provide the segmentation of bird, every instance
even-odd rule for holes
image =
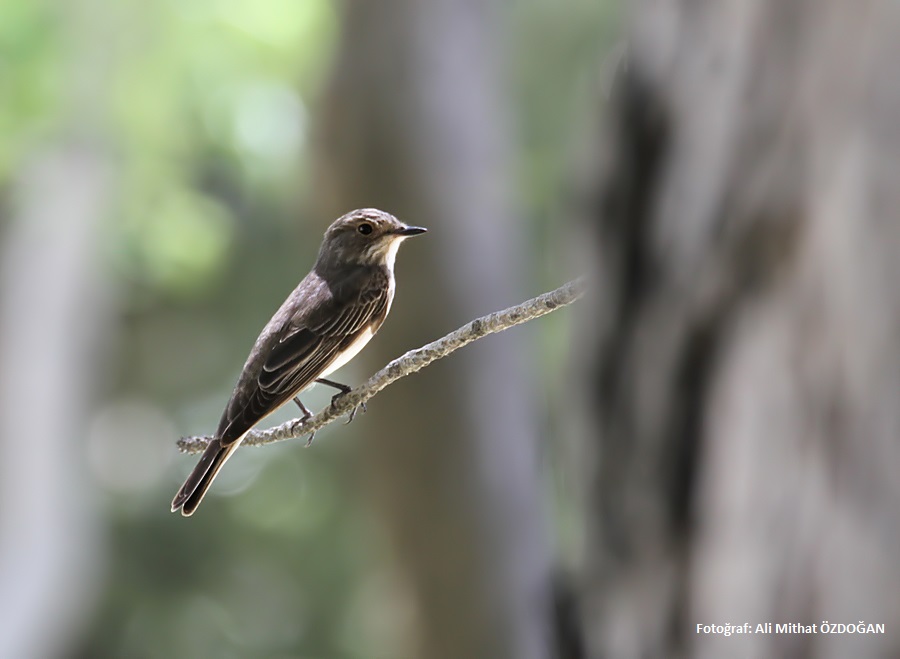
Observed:
[[[394,266],[399,246],[407,238],[425,233],[425,228],[405,224],[389,213],[372,208],[353,210],[336,220],[326,230],[314,265],[268,322],[253,345],[222,415],[217,429],[197,464],[173,499],[170,510],[189,517],[195,512],[219,471],[254,425],[287,402],[294,400],[307,418],[311,415],[297,395],[315,382],[340,389],[338,396],[350,391],[350,387],[325,378],[357,355],[379,329],[390,311],[396,288]]]

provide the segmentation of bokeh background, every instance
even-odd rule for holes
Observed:
[[[344,0],[58,3],[5,0],[0,21],[0,658],[105,657],[443,659],[546,659],[692,657],[900,657],[900,403],[900,296],[900,82],[900,6],[893,0],[640,0],[624,5],[589,0]],[[212,431],[256,333],[312,263],[324,228],[339,214],[361,206],[377,206],[430,230],[400,250],[397,299],[381,334],[339,378],[355,385],[386,361],[464,324],[587,273],[584,299],[537,321],[484,339],[381,392],[352,425],[327,427],[308,450],[301,441],[238,452],[190,521],[168,513],[169,500],[196,459],[176,453],[176,437]],[[304,400],[318,410],[332,393],[313,388]],[[754,633],[724,634],[727,625],[748,625]]]
[[[601,91],[601,60],[615,36],[617,11],[612,2],[528,0],[505,3],[230,0],[54,3],[8,0],[0,10],[0,428],[0,657],[273,657],[538,656],[549,635],[550,567],[575,559],[581,537],[574,486],[559,465],[572,458],[562,407],[570,318],[562,312],[474,347],[384,391],[352,425],[328,427],[308,450],[299,442],[242,451],[229,464],[198,514],[188,521],[168,512],[170,498],[197,458],[177,454],[175,439],[213,430],[259,328],[313,263],[322,233],[334,217],[358,206],[379,206],[431,232],[404,246],[398,262],[399,292],[391,318],[369,351],[340,375],[357,384],[387,360],[485,314],[557,286],[579,273],[563,240],[563,214],[573,195],[572,168]],[[314,389],[303,398],[314,410],[327,403],[331,392]],[[268,419],[273,425],[295,414],[287,408]]]

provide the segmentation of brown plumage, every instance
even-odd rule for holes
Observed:
[[[172,510],[189,517],[196,509],[223,464],[239,446],[244,436],[257,422],[293,398],[317,379],[325,377],[355,356],[382,325],[390,309],[395,289],[393,267],[398,245],[407,237],[425,232],[423,228],[407,226],[391,215],[375,209],[363,209],[351,212],[335,221],[326,232],[314,267],[285,301],[257,338],[222,416],[214,438],[172,501]]]

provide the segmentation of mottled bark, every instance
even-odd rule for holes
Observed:
[[[603,143],[599,195],[589,217],[596,230],[595,313],[589,320],[594,354],[589,380],[593,399],[591,524],[585,621],[592,657],[896,656],[900,651],[900,575],[900,440],[900,350],[900,300],[895,291],[900,273],[900,7],[889,0],[734,0],[722,3],[676,1],[636,5],[628,67],[618,78]],[[885,622],[887,635],[759,634],[728,637],[696,634],[697,623]]]

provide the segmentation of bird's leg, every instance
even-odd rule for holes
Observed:
[[[303,417],[301,418],[301,422],[305,422],[312,417],[312,413],[303,403],[299,398],[299,396],[293,397],[293,399],[303,413]],[[307,447],[311,445],[316,434],[315,430],[309,437],[306,444]]]
[[[320,384],[326,385],[339,390],[340,392],[338,395],[349,393],[352,389],[350,386],[340,383],[324,378],[319,378],[314,381]]]
[[[303,414],[302,421],[305,421],[312,417],[312,413],[299,398],[297,395],[293,400],[301,410]]]
[[[332,405],[336,405],[337,400],[342,396],[350,392],[352,388],[346,385],[324,378],[318,378],[315,382],[322,384],[338,389],[340,392],[332,397]],[[364,401],[358,406],[353,408],[350,413],[347,423],[349,424],[355,417],[358,409],[361,407],[364,413],[367,412],[367,407]]]

